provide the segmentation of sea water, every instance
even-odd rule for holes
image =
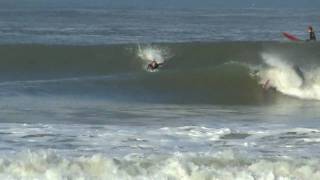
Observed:
[[[307,38],[304,28],[312,22],[317,30],[317,10],[226,9],[170,10],[112,9],[2,9],[0,28],[0,139],[0,179],[7,179],[247,179],[320,179],[320,173],[320,116],[319,43],[289,43],[281,35],[281,31],[288,31],[302,38]],[[146,71],[147,63],[154,59],[165,62],[157,72]],[[295,66],[299,67],[304,75],[304,80],[296,73]],[[263,85],[269,80],[271,88],[264,90]]]

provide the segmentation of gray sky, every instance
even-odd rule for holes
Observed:
[[[0,0],[0,7],[8,9],[9,8],[29,8],[36,7],[34,8],[55,7],[64,7],[68,8],[73,7],[91,7],[114,8],[130,7],[141,8],[249,8],[253,7],[262,8],[320,8],[320,0]]]

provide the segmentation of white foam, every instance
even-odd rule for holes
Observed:
[[[304,69],[305,83],[303,80],[297,73],[294,69],[292,64],[288,63],[287,61],[282,58],[275,55],[269,54],[262,54],[262,57],[267,65],[267,67],[262,69],[258,74],[261,80],[260,84],[264,84],[268,79],[270,82],[270,86],[274,87],[280,92],[284,94],[304,99],[309,99],[320,100],[320,70],[310,70],[308,71]]]
[[[138,49],[137,54],[139,58],[145,62],[145,64],[150,62],[151,61],[155,60],[156,61],[159,63],[164,63],[164,62],[169,60],[172,56],[168,49],[161,47],[154,46],[148,45],[150,46],[140,47],[139,45]]]
[[[191,126],[183,126],[185,127],[173,128],[165,128],[163,133],[165,133],[169,135],[173,135],[190,139],[201,140],[205,140],[214,141],[219,140],[221,136],[231,133],[231,130],[227,128],[216,129],[203,127]]]
[[[196,153],[179,153],[172,155],[154,155],[148,156],[135,154],[119,158],[112,158],[102,154],[96,154],[84,157],[65,157],[50,151],[42,151],[34,152],[28,151],[19,153],[9,157],[4,157],[0,159],[0,179],[40,179],[44,180],[81,179],[111,179],[132,180],[137,179],[141,180],[154,179],[164,180],[169,179],[197,180],[204,179],[237,179],[241,180],[260,179],[289,179],[314,180],[320,177],[320,164],[318,160],[283,158],[270,160],[266,159],[251,159],[228,150],[212,154],[208,153],[204,154]]]

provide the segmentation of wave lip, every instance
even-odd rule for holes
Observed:
[[[301,70],[298,66],[291,63],[275,55],[271,54],[262,54],[262,58],[263,58],[268,67],[263,69],[259,74],[262,84],[267,81],[270,81],[270,85],[276,88],[276,90],[286,95],[292,96],[303,99],[320,100],[320,81],[319,77],[320,73],[319,68],[305,69]]]

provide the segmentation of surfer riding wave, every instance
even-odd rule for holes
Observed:
[[[164,64],[165,63],[159,63],[155,60],[152,61],[152,62],[148,64],[147,69],[148,70],[154,70],[158,68]]]
[[[159,70],[159,68],[163,67],[168,61],[172,56],[172,55],[168,49],[164,47],[151,46],[147,46],[143,47],[138,46],[138,49],[137,54],[140,59],[144,61],[143,66],[147,71],[152,72]]]

